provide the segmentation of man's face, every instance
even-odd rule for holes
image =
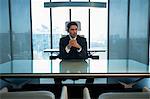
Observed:
[[[77,28],[79,28],[75,25],[71,25],[71,27],[69,29],[69,33],[72,38],[76,37],[77,35]]]

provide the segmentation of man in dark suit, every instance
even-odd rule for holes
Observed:
[[[63,59],[86,59],[88,58],[87,49],[87,43],[86,38],[82,37],[78,35],[77,34],[78,28],[78,24],[75,22],[71,22],[67,24],[67,32],[70,34],[66,36],[61,38],[59,44],[59,52],[60,50],[59,58]],[[60,84],[61,84],[62,79],[63,80],[67,80],[65,79],[57,78],[53,79],[55,80],[55,83]],[[61,66],[63,61],[64,64],[65,61],[64,60],[61,62]],[[87,83],[89,80],[86,81],[86,82]],[[76,79],[77,78],[73,79],[76,80]],[[75,68],[77,68],[76,66]],[[81,62],[82,64],[82,61]],[[66,64],[65,65],[66,67]]]
[[[70,34],[65,37],[62,37],[60,40],[59,47],[60,53],[59,57],[62,59],[86,59],[87,57],[87,43],[86,38],[82,37],[78,35],[77,36],[78,26],[76,22],[71,22],[67,24],[67,32]]]

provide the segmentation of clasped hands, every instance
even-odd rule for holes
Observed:
[[[77,42],[77,40],[70,40],[68,45],[71,47],[80,48],[80,46]]]

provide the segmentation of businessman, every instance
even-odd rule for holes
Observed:
[[[60,40],[59,45],[59,49],[60,53],[59,57],[62,59],[86,59],[87,57],[87,43],[86,38],[82,37],[78,35],[77,36],[78,26],[76,22],[71,22],[67,24],[67,32],[69,33],[66,37],[62,37]]]

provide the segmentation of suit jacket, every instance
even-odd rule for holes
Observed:
[[[86,59],[88,57],[87,52],[87,43],[86,38],[82,37],[81,38],[78,34],[76,39],[77,41],[77,42],[82,48],[83,49],[79,52],[77,51],[78,49],[74,47],[71,47],[70,51],[68,54],[65,49],[66,47],[69,43],[70,38],[68,34],[66,37],[62,37],[60,40],[59,45],[59,52],[60,50],[59,58],[64,59]]]

